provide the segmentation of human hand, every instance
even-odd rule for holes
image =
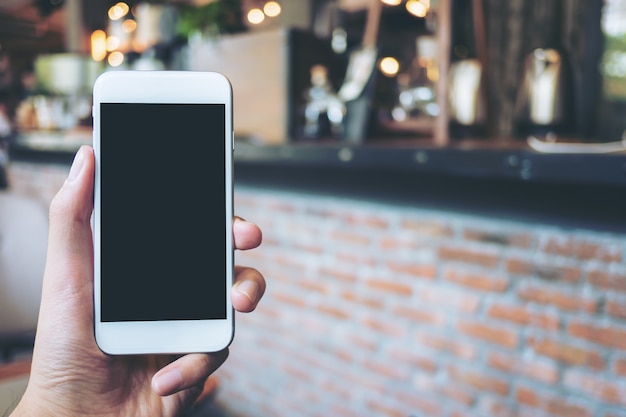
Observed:
[[[93,149],[84,145],[77,153],[68,177],[50,205],[49,243],[38,325],[30,377],[26,391],[11,417],[67,416],[177,416],[191,406],[201,393],[206,380],[228,357],[228,349],[211,354],[110,356],[103,353],[96,345],[93,328],[93,246],[90,222],[93,205],[94,165]],[[231,292],[232,305],[239,312],[252,312],[265,291],[265,278],[255,269],[235,266],[235,283]],[[235,249],[252,249],[261,244],[262,232],[255,224],[236,218],[232,225]]]

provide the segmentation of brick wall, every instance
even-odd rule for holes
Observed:
[[[237,262],[257,267],[268,279],[268,290],[256,313],[237,316],[237,333],[227,363],[217,372],[219,388],[214,402],[224,413],[215,415],[250,417],[354,417],[358,416],[421,417],[626,417],[626,232],[613,233],[484,215],[471,215],[463,211],[425,209],[421,204],[392,204],[380,198],[338,198],[330,195],[237,185],[236,213],[260,224],[264,231],[264,244],[256,250],[236,253]],[[11,185],[12,191],[34,196],[47,205],[67,175],[68,165],[12,163]]]
[[[417,206],[388,204],[384,202],[239,186],[236,193],[236,213],[262,225],[265,240],[259,249],[236,255],[237,263],[258,267],[269,281],[266,296],[255,313],[237,315],[237,331],[228,362],[218,371],[219,387],[215,401],[230,415],[253,417],[308,416],[472,417],[535,416],[626,417],[626,235],[421,208]]]

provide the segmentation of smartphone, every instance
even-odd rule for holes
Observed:
[[[93,226],[94,246],[94,297],[95,337],[100,350],[109,354],[183,353],[220,351],[231,343],[234,333],[234,314],[230,299],[234,262],[232,234],[233,206],[233,139],[232,88],[228,79],[220,73],[193,71],[108,71],[98,77],[93,88],[93,145],[96,161]]]

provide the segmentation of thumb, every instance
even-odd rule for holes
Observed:
[[[67,178],[63,185],[53,200],[50,207],[51,227],[56,226],[65,227],[72,223],[89,223],[93,206],[94,164],[94,157],[92,147],[84,145],[77,151],[69,173]]]
[[[92,147],[82,146],[76,154],[67,179],[50,204],[49,215],[49,230],[47,259],[43,287],[40,322],[53,317],[63,318],[70,314],[75,315],[80,312],[80,316],[87,320],[81,324],[90,326],[93,307],[92,293],[93,283],[93,246],[90,220],[93,207],[94,157]]]
[[[93,335],[93,247],[90,220],[93,207],[94,155],[90,146],[82,146],[76,154],[68,177],[50,204],[49,213],[48,250],[42,290],[39,317],[36,333],[31,371],[26,396],[30,396],[33,404],[46,405],[60,393],[59,398],[70,398],[64,388],[75,394],[72,390],[72,383],[68,384],[62,382],[74,381],[79,374],[67,371],[85,366],[84,359],[92,361],[94,352],[98,352]],[[53,405],[60,406],[59,402],[53,401]],[[57,394],[48,392],[55,389]]]

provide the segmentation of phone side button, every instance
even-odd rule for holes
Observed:
[[[231,141],[232,145],[232,150],[234,153],[235,149],[235,140],[234,131],[231,131],[232,137]]]

